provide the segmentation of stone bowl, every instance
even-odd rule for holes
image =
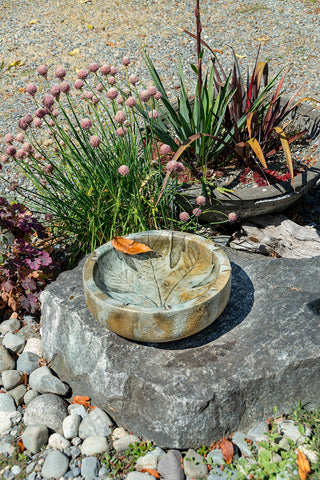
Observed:
[[[222,313],[229,299],[231,283],[231,267],[228,258],[221,248],[208,239],[188,233],[172,231],[149,231],[132,234],[126,237],[149,246],[153,252],[131,255],[115,250],[110,242],[96,249],[88,258],[83,269],[84,294],[89,310],[101,325],[121,336],[132,340],[146,342],[166,342],[180,339],[195,334],[208,326]]]

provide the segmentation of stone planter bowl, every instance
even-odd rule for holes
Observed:
[[[115,250],[110,242],[96,249],[88,258],[83,269],[83,279],[85,299],[89,309],[93,315],[102,326],[128,339],[145,342],[167,342],[187,337],[200,331],[209,325],[222,313],[229,299],[231,282],[231,266],[226,254],[212,241],[193,234],[171,231],[150,231],[130,235],[126,237],[147,245],[154,251],[136,255],[129,255]]]
[[[314,155],[317,159],[314,165],[295,177],[293,186],[292,181],[280,182],[269,186],[253,188],[253,187],[238,189],[234,193],[223,194],[216,189],[212,190],[211,199],[202,207],[203,213],[200,217],[200,220],[208,223],[218,221],[225,220],[228,213],[235,212],[240,220],[260,215],[273,214],[284,210],[293,204],[309,189],[320,179],[320,116],[319,111],[309,106],[301,105],[291,113],[291,117],[296,128],[300,131],[307,130],[308,134],[311,138],[310,145],[317,145]],[[195,198],[203,193],[200,185],[185,185],[180,190],[178,197],[180,206],[190,213],[197,206]],[[220,211],[225,215],[221,215]]]

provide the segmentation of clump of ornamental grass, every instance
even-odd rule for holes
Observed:
[[[146,136],[147,124],[137,114],[136,106],[141,111],[145,111],[150,125],[157,121],[159,115],[154,103],[161,99],[161,93],[153,86],[140,88],[139,77],[128,72],[129,58],[125,57],[119,70],[113,66],[92,64],[86,69],[79,69],[75,81],[67,81],[64,67],[58,67],[55,71],[55,84],[50,78],[50,73],[44,64],[37,71],[50,92],[40,96],[34,83],[27,85],[26,91],[34,100],[35,110],[20,119],[19,126],[22,132],[15,136],[8,134],[5,139],[7,146],[2,159],[4,163],[11,160],[20,171],[29,178],[35,188],[19,190],[34,211],[46,214],[46,219],[50,220],[53,232],[60,237],[68,238],[68,242],[74,245],[74,251],[79,255],[87,253],[116,236],[151,229],[185,229],[198,224],[199,209],[187,219],[183,214],[180,220],[174,210],[173,205],[179,175],[186,168],[182,162],[171,163],[170,146],[162,145],[161,153],[158,148],[155,135]],[[164,186],[164,178],[169,170],[171,174],[171,181]]]

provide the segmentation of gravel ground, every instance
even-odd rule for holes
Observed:
[[[34,108],[24,90],[30,80],[39,84],[36,71],[38,66],[44,63],[51,69],[50,81],[54,82],[53,71],[58,66],[64,66],[68,70],[67,80],[74,80],[77,71],[92,62],[107,63],[117,66],[125,54],[132,58],[131,73],[136,73],[148,83],[148,75],[142,59],[142,46],[146,49],[161,73],[170,91],[174,92],[179,82],[176,74],[179,54],[182,60],[190,92],[194,91],[196,77],[188,65],[195,61],[196,48],[195,41],[179,29],[185,28],[195,33],[194,6],[196,1],[140,0],[128,0],[124,2],[104,0],[16,0],[12,2],[0,0],[0,67],[1,71],[0,82],[0,151],[4,149],[3,136],[9,132],[14,134],[18,132],[17,121]],[[221,59],[224,65],[229,66],[232,60],[230,44],[233,47],[244,70],[252,67],[259,44],[261,48],[260,59],[269,61],[270,78],[281,69],[291,67],[285,84],[287,93],[293,92],[304,84],[301,95],[320,99],[319,51],[320,37],[320,7],[316,0],[251,0],[241,1],[219,0],[215,1],[201,0],[201,9],[203,32],[202,37],[212,47],[224,50]],[[10,166],[4,166],[3,173],[14,180],[16,175]],[[318,202],[316,218],[308,218],[307,223],[319,224]],[[306,217],[302,211],[300,222]],[[319,188],[316,197],[320,199]],[[7,192],[6,188],[0,188],[3,192]]]

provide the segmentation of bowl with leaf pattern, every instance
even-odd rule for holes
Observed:
[[[123,243],[118,247],[115,241],[106,243],[94,251],[87,259],[83,269],[83,278],[85,299],[91,313],[102,326],[121,336],[132,340],[146,342],[166,342],[181,339],[196,333],[210,325],[222,312],[226,306],[230,295],[231,269],[229,259],[222,249],[210,240],[197,235],[175,231],[148,231],[132,234],[119,240]]]

